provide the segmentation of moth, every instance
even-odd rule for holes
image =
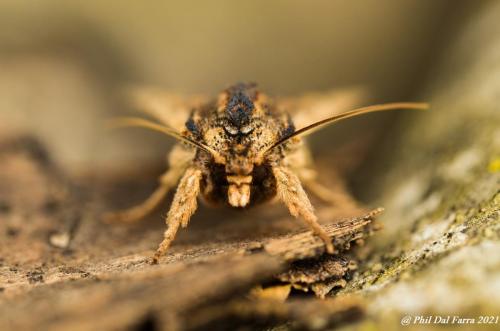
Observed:
[[[395,109],[425,109],[429,106],[424,103],[393,103],[368,106],[316,120],[314,113],[289,112],[290,102],[276,100],[259,91],[254,83],[239,83],[224,90],[213,100],[194,98],[188,101],[170,94],[163,98],[143,98],[139,106],[155,118],[157,122],[137,117],[127,117],[116,119],[113,126],[122,127],[136,126],[158,131],[176,139],[179,143],[174,146],[168,157],[169,169],[161,176],[159,186],[145,202],[125,211],[105,214],[105,219],[109,221],[133,222],[142,218],[153,210],[177,184],[177,188],[166,218],[167,230],[153,258],[154,264],[168,250],[180,227],[185,228],[196,209],[199,196],[210,205],[221,205],[241,209],[256,206],[277,197],[295,218],[301,217],[310,228],[323,242],[328,253],[335,253],[332,241],[319,223],[305,189],[323,199],[329,200],[330,191],[317,180],[309,151],[302,138],[325,126],[345,119],[364,114]],[[312,123],[303,124],[308,118],[315,119]]]

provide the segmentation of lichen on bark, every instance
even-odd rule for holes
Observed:
[[[390,144],[389,153],[383,155],[392,166],[388,175],[380,175],[376,181],[376,192],[372,192],[388,210],[383,219],[385,233],[380,236],[377,250],[363,266],[364,270],[340,293],[359,293],[367,296],[369,316],[359,326],[397,329],[403,316],[447,314],[474,317],[489,314],[497,315],[500,310],[500,254],[500,173],[494,165],[500,154],[500,112],[498,108],[498,87],[500,83],[500,30],[497,23],[500,18],[500,7],[498,3],[490,3],[467,21],[440,56],[442,60],[435,63],[433,74],[420,95],[431,104],[430,112],[407,117],[397,143]]]

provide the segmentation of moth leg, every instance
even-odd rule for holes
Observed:
[[[295,217],[301,216],[307,224],[313,231],[317,235],[322,239],[325,244],[328,253],[333,254],[334,252],[334,248],[330,237],[318,222],[312,205],[303,188],[297,175],[294,174],[289,168],[277,166],[273,168],[273,173],[276,179],[277,187],[277,193],[279,197],[285,204],[288,208],[291,214]]]
[[[298,176],[299,180],[301,181],[306,190],[313,194],[325,202],[336,204],[340,203],[338,194],[332,190],[320,184],[317,179],[317,174],[313,167],[313,160],[310,151],[302,140],[301,142],[295,145],[295,149],[290,152],[287,156],[285,165]]]
[[[153,211],[161,202],[175,185],[184,172],[193,156],[192,151],[187,150],[178,145],[179,146],[174,147],[169,156],[170,169],[163,174],[160,178],[160,186],[142,203],[129,209],[117,212],[107,213],[103,215],[103,220],[107,222],[121,222],[130,223],[135,222],[143,218]]]
[[[357,203],[349,196],[351,195],[346,194],[347,190],[341,185],[334,188],[329,188],[323,185],[315,178],[301,179],[305,188],[310,192],[321,200],[327,203],[330,203],[335,206],[340,206],[348,208],[357,208]]]
[[[152,262],[157,263],[159,258],[166,252],[172,241],[173,241],[180,226],[186,227],[190,218],[197,208],[197,199],[200,189],[200,180],[202,176],[202,173],[200,169],[193,167],[189,167],[186,171],[180,181],[171,206],[166,218],[167,229],[164,233],[164,239],[160,244],[153,258]]]
[[[177,176],[177,172],[172,169],[166,172],[160,179],[160,186],[142,203],[126,210],[115,212],[105,213],[102,218],[106,222],[119,222],[130,223],[135,222],[143,218],[153,211],[166,196],[169,191],[175,183],[179,176]]]
[[[314,170],[312,157],[309,150],[303,143],[286,158],[287,166],[298,176],[304,187],[308,191],[324,202],[337,206],[356,209],[358,204],[349,195],[343,181],[335,171],[330,171],[334,177],[332,181],[336,184],[331,187],[326,187],[325,185],[321,184],[317,177],[317,172]]]

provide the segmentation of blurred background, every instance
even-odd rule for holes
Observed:
[[[216,93],[227,86],[239,81],[256,81],[264,92],[274,95],[290,95],[355,85],[363,86],[371,92],[369,102],[411,101],[419,97],[415,92],[430,72],[440,50],[463,17],[470,15],[486,2],[398,0],[332,1],[262,1],[239,2],[218,0],[209,2],[181,1],[35,1],[1,0],[0,5],[0,130],[5,131],[26,131],[36,134],[48,146],[55,157],[70,173],[81,174],[100,168],[131,168],[163,159],[171,141],[155,134],[136,130],[114,133],[102,130],[105,118],[124,113],[129,105],[119,96],[119,91],[130,85],[150,85],[183,92]],[[390,126],[396,114],[382,114],[368,119],[356,119],[337,128],[330,128],[313,139],[316,151],[321,150],[322,140],[349,141],[362,125],[381,131]]]

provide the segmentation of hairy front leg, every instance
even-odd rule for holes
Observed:
[[[355,200],[352,198],[343,184],[344,183],[336,183],[336,186],[333,188],[329,188],[320,183],[318,179],[314,178],[300,178],[305,188],[311,193],[320,199],[324,202],[331,204],[332,206],[353,209],[357,209],[359,208]]]
[[[178,145],[169,153],[169,169],[160,178],[160,184],[158,187],[145,201],[138,205],[122,211],[105,213],[102,217],[105,222],[119,222],[130,223],[138,221],[142,219],[153,211],[165,198],[168,193],[177,183],[185,171],[193,156],[193,152]]]
[[[317,173],[314,169],[312,157],[310,151],[305,144],[302,142],[295,146],[295,150],[290,153],[285,160],[285,164],[299,179],[305,189],[324,202],[328,203],[336,207],[355,209],[358,208],[356,201],[346,192],[348,192],[342,179],[334,172],[334,181],[335,185],[331,187],[327,187],[320,182],[317,177]]]
[[[277,193],[279,197],[285,204],[288,208],[291,214],[295,217],[301,216],[307,224],[324,242],[328,253],[333,254],[334,252],[334,248],[330,237],[318,222],[312,205],[303,188],[297,175],[296,175],[287,167],[276,166],[272,168],[277,184]]]
[[[167,229],[164,233],[164,239],[160,244],[153,258],[152,262],[157,263],[159,258],[165,253],[174,239],[180,226],[186,227],[190,218],[197,208],[197,199],[200,189],[200,182],[202,175],[202,171],[195,167],[189,167],[186,171],[180,181],[171,206],[166,219]]]

